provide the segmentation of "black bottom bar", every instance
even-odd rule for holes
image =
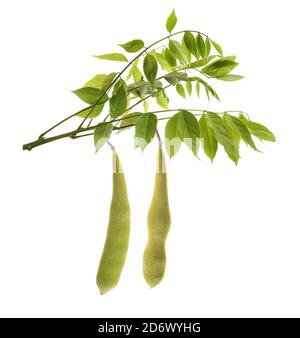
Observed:
[[[34,318],[8,318],[6,319],[0,319],[0,336],[6,337],[17,336],[42,337],[48,335],[59,336],[66,335],[66,337],[76,336],[89,337],[130,337],[137,336],[141,337],[154,336],[168,336],[170,337],[178,335],[182,336],[209,337],[221,337],[225,336],[234,337],[255,337],[276,335],[276,337],[298,336],[300,327],[300,318],[265,318],[246,318],[242,319],[228,318],[206,318],[202,319],[198,318],[141,318],[137,319],[131,318],[122,318],[118,319],[108,318],[104,319],[88,318],[44,318],[40,319]]]

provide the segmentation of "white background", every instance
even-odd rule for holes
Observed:
[[[190,316],[199,317],[222,316],[300,316],[300,296],[299,135],[299,18],[298,1],[260,1],[103,1],[97,0],[71,1],[10,1],[0,3],[1,60],[0,67],[1,105],[0,227],[0,316],[87,316],[102,317],[113,316]],[[117,44],[139,37],[148,44],[165,35],[165,21],[174,5],[178,18],[178,29],[196,29],[205,32],[222,45],[226,54],[237,54],[240,64],[238,73],[245,75],[245,79],[237,83],[213,82],[221,97],[221,104],[207,101],[203,95],[200,101],[174,99],[173,107],[197,107],[217,110],[240,109],[250,113],[252,118],[268,126],[279,138],[275,144],[258,144],[263,154],[241,147],[242,158],[237,168],[220,150],[213,166],[202,154],[199,162],[184,147],[169,165],[169,194],[172,213],[172,225],[167,244],[168,263],[165,278],[157,288],[150,290],[142,277],[142,257],[146,239],[146,215],[152,193],[156,153],[156,141],[142,154],[133,148],[133,133],[128,132],[113,138],[122,159],[132,208],[132,231],[128,258],[118,287],[105,296],[100,296],[95,283],[95,276],[106,230],[111,193],[111,153],[107,146],[95,156],[92,138],[58,141],[27,152],[22,151],[21,144],[34,140],[43,130],[84,105],[70,92],[98,73],[106,73],[123,65],[93,59],[91,55],[121,51]]]

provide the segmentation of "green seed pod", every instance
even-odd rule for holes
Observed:
[[[167,182],[167,174],[165,168],[165,162],[163,153],[161,147],[159,147],[158,155],[157,168],[154,191],[150,207],[148,213],[148,242],[144,252],[143,261],[143,271],[145,280],[151,288],[160,283],[164,275],[166,264],[166,259],[165,244],[171,221],[168,199]]]
[[[121,166],[119,158],[115,151],[113,151],[113,191],[110,209],[110,215],[106,238],[96,278],[97,285],[101,294],[105,294],[116,286],[119,280],[125,261],[128,249],[130,230],[130,207],[128,199],[125,177]]]

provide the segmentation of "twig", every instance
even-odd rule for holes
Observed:
[[[91,126],[77,130],[77,129],[70,132],[65,133],[57,135],[47,138],[38,138],[37,140],[23,145],[23,150],[31,150],[34,148],[42,145],[48,143],[64,138],[70,137],[74,139],[75,138],[83,137],[93,135],[93,133],[82,135],[77,135],[77,133],[81,133],[93,130],[99,126],[113,123],[109,121],[107,122],[102,122],[96,125]],[[153,111],[150,113],[157,114],[176,111],[183,110],[180,108],[176,109],[171,109]],[[196,116],[202,115],[204,113],[208,110],[194,109],[184,109],[193,112],[201,112],[201,114],[193,114]],[[247,114],[239,110],[236,111],[232,110],[228,110],[223,112],[219,112],[218,114],[233,113],[238,113]],[[114,120],[114,122],[118,122],[130,118],[130,116],[125,116],[122,118]],[[112,130],[118,130],[123,128],[123,127],[114,126]],[[171,117],[167,117],[158,119],[159,121],[168,119]],[[125,126],[124,128],[128,128],[135,125]]]

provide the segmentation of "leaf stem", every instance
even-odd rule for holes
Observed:
[[[109,141],[107,141],[107,143],[110,147],[113,152],[115,151],[115,146]]]
[[[158,127],[156,130],[156,134],[160,148],[162,145],[162,140],[160,134],[158,130]]]

